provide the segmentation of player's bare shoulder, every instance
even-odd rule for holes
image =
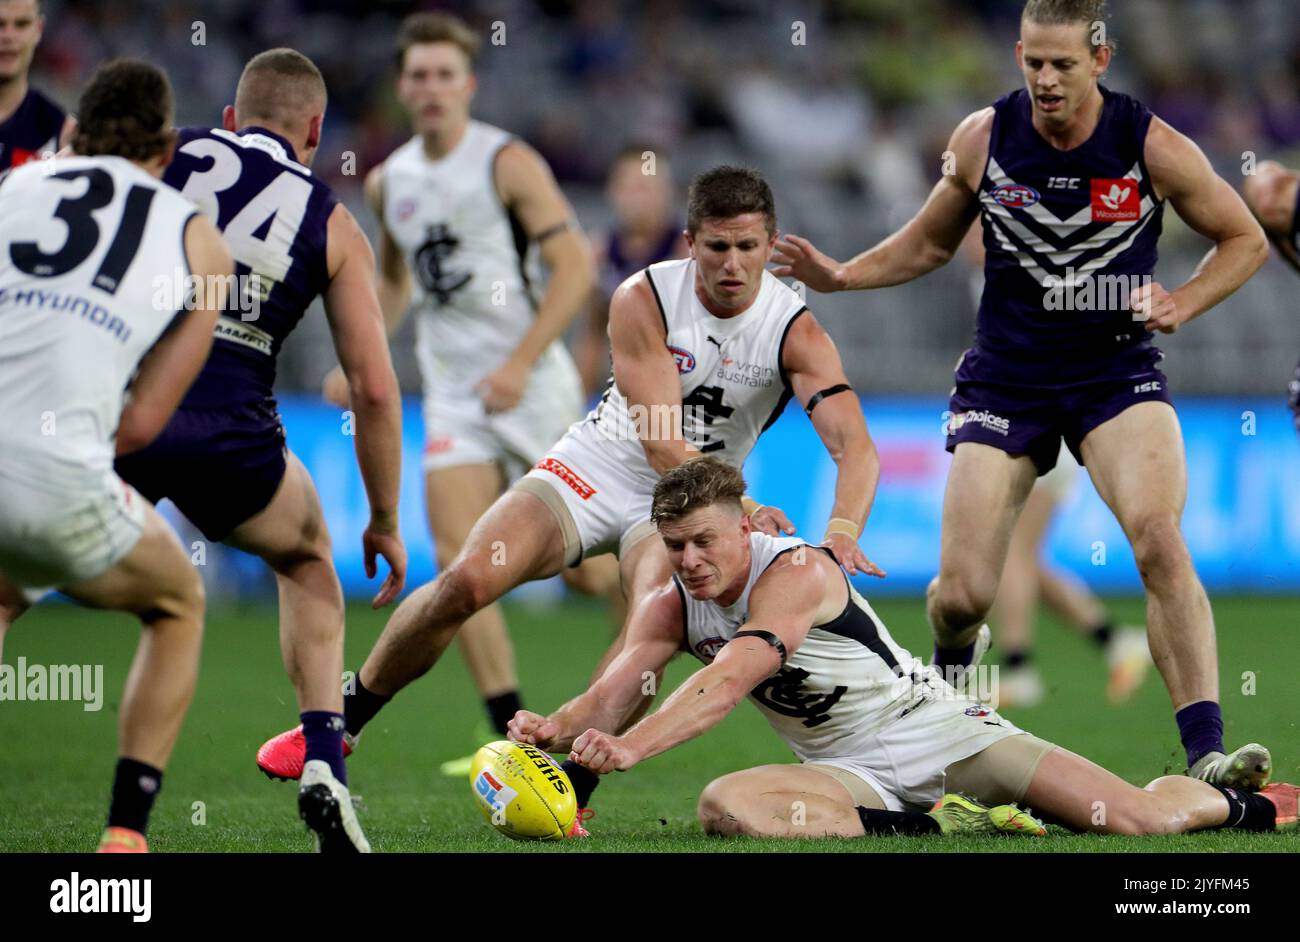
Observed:
[[[371,168],[364,179],[364,193],[367,204],[373,213],[382,220],[384,173],[387,161],[383,161]]]
[[[947,159],[950,155],[953,163],[949,166],[946,159],[944,171],[946,176],[961,184],[973,194],[978,191],[988,157],[995,115],[995,110],[991,105],[972,113],[962,120],[954,130],[949,140]]]
[[[643,269],[625,279],[615,290],[610,301],[610,330],[614,332],[616,323],[622,329],[634,327],[640,330],[655,329],[661,334],[667,335],[663,317],[647,270]]]

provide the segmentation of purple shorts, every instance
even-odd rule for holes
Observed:
[[[286,466],[284,431],[274,400],[265,400],[217,409],[179,409],[157,440],[144,449],[118,458],[115,463],[116,473],[154,504],[167,497],[210,541],[219,542],[270,503],[284,477]]]
[[[993,446],[1012,455],[1027,455],[1034,461],[1040,477],[1056,465],[1062,439],[1080,465],[1084,464],[1079,445],[1092,430],[1139,402],[1156,401],[1172,404],[1165,375],[1157,368],[1151,367],[1135,375],[1056,389],[1029,388],[995,383],[959,380],[952,393],[946,448],[951,453],[960,442],[971,441]]]

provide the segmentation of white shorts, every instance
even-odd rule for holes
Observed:
[[[951,765],[976,754],[1005,738],[1027,734],[986,705],[962,698],[932,700],[883,729],[860,754],[855,756],[808,759],[805,764],[812,767],[826,766],[847,772],[866,783],[884,802],[887,809],[892,811],[915,810],[928,811],[945,792],[945,771]]]
[[[1056,463],[1051,470],[1037,480],[1036,486],[1047,492],[1056,504],[1064,504],[1074,494],[1081,468],[1063,442]]]
[[[607,552],[620,553],[655,531],[649,520],[653,493],[657,478],[643,461],[639,469],[630,468],[595,429],[593,422],[585,420],[573,426],[525,476],[518,486],[538,494],[557,515],[566,540],[566,565],[576,565],[581,559]],[[563,519],[552,493],[557,494],[570,520]],[[576,527],[576,533],[570,534],[570,527]]]
[[[144,529],[147,500],[110,470],[103,472],[71,472],[67,467],[49,467],[50,475],[42,481],[40,460],[21,465],[0,466],[0,572],[21,589],[27,601],[34,602],[53,588],[64,588],[97,577],[122,560],[137,544]],[[52,481],[61,481],[65,486],[51,486]],[[75,479],[77,486],[66,486]]]
[[[570,357],[548,351],[535,365],[520,403],[508,412],[488,415],[481,397],[472,389],[439,384],[426,385],[423,403],[425,441],[423,465],[425,472],[467,464],[499,463],[510,480],[515,480],[545,454],[582,412],[581,382]]]

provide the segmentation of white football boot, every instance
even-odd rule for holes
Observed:
[[[1271,756],[1269,750],[1260,744],[1249,743],[1226,755],[1220,752],[1211,752],[1201,757],[1187,773],[1191,777],[1199,779],[1222,788],[1233,788],[1250,792],[1258,791],[1267,784],[1271,774]]]
[[[370,853],[371,849],[358,821],[349,791],[333,774],[328,764],[322,760],[310,760],[305,763],[301,776],[298,799],[300,816],[316,836],[317,851],[321,853]]]

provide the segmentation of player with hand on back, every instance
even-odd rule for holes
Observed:
[[[596,408],[568,431],[535,468],[496,501],[475,526],[461,554],[432,581],[402,602],[359,672],[356,687],[344,700],[349,732],[355,736],[397,693],[432,667],[468,618],[522,582],[552,576],[590,555],[617,550],[630,610],[670,574],[669,561],[649,519],[653,491],[660,474],[703,452],[734,465],[742,465],[760,435],[796,397],[837,466],[834,501],[824,543],[851,573],[883,574],[857,545],[879,479],[879,461],[857,398],[846,381],[837,348],[797,294],[766,270],[777,233],[775,202],[767,182],[754,170],[721,165],[698,176],[689,190],[687,221],[690,258],[654,264],[623,283],[614,295],[609,316],[614,380]],[[773,533],[794,531],[782,511],[750,500],[746,512],[756,528]],[[292,768],[301,751],[287,732],[267,742],[262,754],[280,768]],[[577,766],[569,765],[580,807],[585,807],[597,779]],[[626,627],[605,660],[621,649]]]
[[[119,752],[102,852],[145,852],[147,821],[196,685],[204,614],[203,584],[171,528],[152,506],[113,472],[113,456],[144,447],[160,433],[205,361],[233,262],[218,232],[189,202],[159,181],[173,154],[172,93],[164,73],[142,61],[120,60],[101,66],[82,94],[71,155],[17,168],[0,179],[0,411],[6,416],[0,435],[0,643],[9,625],[54,586],[84,606],[134,613],[144,628],[119,708]],[[158,304],[157,279],[174,279],[176,271],[188,272],[200,287],[191,299]]]

